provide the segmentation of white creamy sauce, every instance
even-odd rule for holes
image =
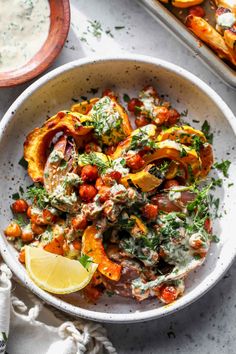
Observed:
[[[222,27],[224,27],[231,28],[236,21],[236,18],[234,14],[230,12],[226,13],[224,13],[218,16],[217,20],[217,24]]]
[[[16,69],[22,66],[32,59],[32,58],[39,50],[47,39],[50,26],[50,8],[48,0],[0,0],[0,72],[4,72]]]

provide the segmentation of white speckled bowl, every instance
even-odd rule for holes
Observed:
[[[234,148],[236,144],[236,121],[232,112],[217,94],[209,87],[195,76],[181,68],[167,62],[149,57],[134,55],[125,55],[121,57],[100,59],[84,59],[66,64],[42,77],[25,90],[9,109],[2,120],[0,127],[0,145],[1,153],[0,160],[1,170],[0,174],[1,196],[0,203],[1,213],[0,217],[1,225],[0,250],[5,261],[22,283],[46,302],[61,310],[74,315],[99,321],[114,322],[131,322],[148,320],[164,316],[178,310],[196,300],[214,285],[221,277],[231,264],[236,254],[236,239],[235,235],[236,223],[235,211],[236,207],[236,185],[228,187],[229,183],[235,180],[236,174],[236,152]],[[137,91],[148,83],[156,86],[160,94],[167,94],[174,106],[180,111],[188,109],[189,115],[187,119],[196,127],[200,127],[206,118],[215,131],[214,144],[215,155],[218,160],[229,158],[232,162],[229,172],[229,179],[224,179],[223,188],[216,192],[223,208],[222,217],[214,222],[214,232],[220,239],[220,243],[212,245],[207,260],[203,266],[188,277],[185,295],[169,306],[161,306],[156,299],[138,303],[132,300],[116,296],[110,298],[105,295],[96,305],[87,304],[78,293],[68,296],[56,297],[38,288],[29,278],[24,267],[17,261],[17,253],[11,245],[6,240],[2,231],[12,217],[9,206],[12,201],[11,195],[18,190],[20,185],[26,186],[31,183],[27,176],[25,171],[18,163],[23,154],[22,147],[26,134],[35,127],[40,125],[49,116],[61,109],[69,108],[73,102],[72,98],[78,98],[82,95],[91,97],[91,88],[99,88],[99,93],[105,88],[113,88],[122,95],[127,92],[131,97],[136,95]],[[193,124],[192,119],[201,121]]]

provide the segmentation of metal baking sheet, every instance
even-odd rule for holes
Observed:
[[[236,71],[225,62],[221,59],[209,48],[205,44],[199,45],[199,39],[192,33],[191,33],[181,21],[181,12],[175,10],[175,15],[171,12],[163,5],[157,0],[138,0],[139,3],[160,23],[168,30],[174,34],[176,38],[180,40],[181,42],[192,50],[198,58],[200,58],[209,69],[228,85],[236,89]]]

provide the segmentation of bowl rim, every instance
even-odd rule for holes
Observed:
[[[46,39],[39,50],[34,55],[31,59],[22,66],[18,68],[8,71],[4,72],[0,72],[0,88],[13,87],[24,83],[31,80],[36,77],[42,73],[50,66],[60,53],[62,50],[68,34],[70,27],[70,0],[60,0],[62,8],[63,14],[59,20],[63,20],[63,25],[60,31],[56,32],[55,41],[48,48],[44,56],[40,56],[41,51],[42,51],[52,36],[52,32],[53,26],[52,27],[51,9],[52,5],[55,9],[56,8],[55,4],[51,4],[51,0],[49,0],[50,10],[50,25],[48,34]],[[58,15],[54,12],[54,20],[58,21]],[[34,61],[36,61],[38,65],[33,66]]]
[[[163,317],[179,310],[194,302],[212,288],[222,277],[231,265],[235,258],[236,254],[236,248],[232,247],[231,252],[223,265],[214,272],[207,284],[204,284],[193,292],[182,297],[172,304],[145,311],[125,314],[98,312],[81,308],[65,302],[49,293],[45,292],[35,285],[25,273],[19,270],[18,262],[7,248],[7,241],[4,237],[0,237],[0,251],[5,262],[22,283],[31,291],[47,303],[71,315],[101,322],[120,323],[131,323],[150,320]],[[28,87],[23,92],[13,103],[7,111],[0,123],[0,140],[2,139],[5,129],[13,116],[11,112],[14,112],[35,92],[45,84],[59,76],[63,73],[85,65],[95,64],[102,62],[132,61],[141,64],[153,64],[176,74],[189,82],[209,97],[223,114],[236,136],[236,120],[232,111],[218,94],[204,82],[192,73],[174,64],[164,60],[148,56],[135,54],[123,54],[113,56],[96,56],[76,60],[63,65],[47,73]]]

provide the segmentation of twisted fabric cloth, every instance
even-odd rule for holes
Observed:
[[[107,337],[106,330],[99,324],[89,321],[80,319],[73,321],[62,322],[63,314],[55,317],[51,310],[46,307],[33,295],[24,290],[23,294],[24,298],[24,302],[17,297],[13,295],[14,291],[15,283],[11,280],[12,276],[11,272],[5,264],[0,264],[0,353],[23,354],[32,354],[32,349],[34,354],[80,354],[84,353],[95,354],[101,354],[105,353],[114,354],[117,352]],[[42,313],[49,319],[50,325],[39,320]],[[30,307],[25,303],[27,299],[33,305]]]

